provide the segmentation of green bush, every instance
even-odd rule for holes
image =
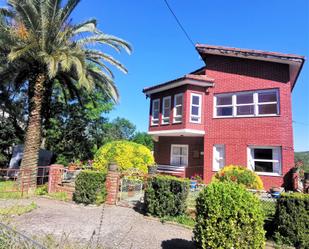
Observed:
[[[44,185],[38,186],[35,191],[35,194],[38,195],[46,195],[48,192],[48,185],[46,184]]]
[[[161,217],[168,216],[174,216],[183,215],[186,210],[186,200],[188,195],[189,189],[189,180],[170,176],[165,176],[160,175],[149,178],[145,192],[145,202],[146,212],[152,215]]]
[[[154,164],[154,159],[152,154],[150,150],[146,147],[140,144],[128,141],[122,140],[120,141],[114,141],[106,144],[99,149],[95,155],[94,159],[93,168],[105,172],[106,172],[108,167],[109,163],[114,162],[118,165],[121,171],[125,171],[133,168],[137,169],[142,172],[146,173],[148,169],[147,170],[147,166]]]
[[[215,174],[212,180],[215,182],[224,182],[229,181],[237,183],[242,185],[246,188],[251,189],[255,189],[259,190],[263,189],[263,183],[260,177],[254,172],[250,170],[243,166],[229,165],[230,166],[225,166],[225,167]]]
[[[276,223],[275,226],[275,239],[279,242],[286,244],[295,246],[297,248],[309,248],[309,194],[295,193],[289,194],[283,193],[279,199],[277,203],[275,218]]]
[[[194,234],[194,241],[198,248],[208,249],[211,248],[238,248],[236,249],[248,248],[255,249],[264,247],[265,242],[263,226],[264,215],[257,197],[250,193],[242,186],[234,183],[228,182],[222,182],[209,184],[198,196],[196,206],[196,224],[193,232]]]
[[[87,170],[83,170],[83,171],[79,173],[76,179],[75,184],[75,191],[73,195],[73,200],[78,203],[91,204],[95,204],[93,203],[99,204],[104,202],[105,201],[106,191],[105,184],[106,174],[102,172],[96,171]]]

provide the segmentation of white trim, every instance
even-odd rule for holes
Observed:
[[[257,146],[251,145],[247,147],[247,168],[253,171],[259,175],[272,176],[281,176],[282,174],[282,148],[279,146]],[[276,166],[279,167],[278,172],[263,172],[255,171],[254,164],[255,161],[262,162],[273,162],[273,168],[275,164],[279,164]],[[254,150],[255,149],[271,149],[272,151],[272,155],[273,159],[254,159],[252,156],[252,150]]]
[[[269,89],[265,90],[248,91],[240,92],[226,93],[218,94],[214,95],[214,100],[213,117],[215,118],[219,118],[250,117],[262,117],[275,116],[279,116],[280,114],[280,109],[279,90],[277,89]],[[258,107],[262,105],[267,105],[268,104],[276,104],[277,106],[277,113],[275,114],[259,114],[259,112]],[[269,92],[275,92],[277,101],[267,102],[259,102],[258,99],[258,94],[261,93],[266,93]],[[240,106],[251,106],[253,105],[254,107],[254,114],[244,115],[237,115],[237,107]],[[237,104],[237,96],[241,95],[242,94],[249,94],[252,93],[253,95],[253,102],[251,103],[241,104]],[[217,97],[220,96],[231,96],[232,98],[232,103],[227,105],[217,105]],[[232,115],[226,116],[218,116],[217,113],[217,108],[222,108],[225,107],[231,107],[232,109]]]
[[[174,97],[173,115],[173,123],[182,123],[184,102],[184,96],[183,98],[184,94],[182,93],[178,93],[180,94],[175,94]],[[176,98],[179,96],[183,97],[182,98],[182,103],[183,104],[179,105],[176,106]],[[179,107],[180,105],[182,109],[182,115],[176,115],[176,107]],[[181,121],[176,121],[175,118],[181,118]]]
[[[221,148],[223,151],[223,156],[218,160],[223,160],[223,166],[224,168],[226,158],[224,157],[226,157],[225,146],[224,144],[214,144],[213,147],[213,157],[212,170],[215,171],[219,171],[221,169],[219,164],[216,163],[217,159],[216,155],[217,151],[217,148]]]
[[[185,144],[171,144],[170,157],[170,165],[173,166],[186,167],[188,166],[189,152],[189,145]],[[175,156],[182,157],[183,157],[185,162],[185,164],[179,165],[174,165],[172,164],[173,154],[173,148],[175,147],[179,147],[186,148],[187,151],[187,155],[177,155]]]
[[[148,134],[151,135],[162,135],[166,134],[167,135],[183,134],[194,135],[192,134],[199,135],[205,135],[205,131],[204,130],[186,129],[175,129],[173,130],[168,130],[152,131],[148,131]]]
[[[202,110],[201,112],[202,106],[202,94],[192,93],[191,92],[190,101],[190,111],[189,122],[194,123],[201,123],[201,116]],[[192,115],[192,106],[194,106],[198,107],[198,115]],[[199,105],[193,104],[193,98],[194,96],[199,98]],[[192,120],[192,117],[198,118],[198,121],[196,121]]]
[[[205,82],[201,80],[187,79],[181,79],[179,80],[174,82],[160,87],[156,88],[152,90],[145,91],[144,93],[149,96],[150,95],[155,93],[165,91],[174,88],[184,85],[188,84],[196,86],[205,87],[210,87],[214,85],[213,83]]]
[[[153,99],[152,102],[151,120],[151,126],[155,126],[159,125],[160,113],[160,100],[158,97],[157,99]],[[158,102],[158,118],[154,119],[153,114],[154,116],[154,111],[155,111],[154,107],[155,102]],[[158,123],[154,123],[155,120]]]
[[[162,111],[161,124],[169,124],[170,122],[171,106],[171,96],[165,96],[167,97],[163,97],[162,104]],[[165,101],[167,100],[169,101],[169,105],[168,107],[169,111],[169,115],[165,117]],[[166,121],[167,119],[167,123]]]

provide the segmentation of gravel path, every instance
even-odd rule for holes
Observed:
[[[176,225],[168,224],[163,224],[158,221],[146,217],[130,208],[107,206],[104,207],[101,229],[99,233],[100,222],[102,214],[102,207],[77,205],[73,203],[69,203],[41,198],[33,199],[39,208],[29,213],[14,218],[13,223],[19,231],[22,231],[29,235],[48,234],[53,234],[58,237],[68,235],[70,239],[87,242],[93,237],[94,242],[99,239],[100,243],[106,248],[132,248],[136,249],[141,248],[146,249],[159,248],[167,249],[171,248],[188,249],[194,248],[191,241],[192,234],[191,230]],[[29,199],[24,201],[29,204]],[[19,203],[24,202],[19,199]]]

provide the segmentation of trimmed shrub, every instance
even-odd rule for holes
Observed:
[[[114,141],[106,144],[99,149],[95,155],[93,164],[93,168],[101,171],[106,172],[108,168],[109,163],[114,162],[118,165],[121,171],[125,171],[133,168],[137,169],[142,172],[146,173],[148,169],[147,167],[154,164],[154,159],[152,154],[150,150],[146,147],[140,144],[128,141],[123,140],[121,141]]]
[[[226,166],[214,175],[212,181],[217,182],[224,182],[228,181],[235,182],[235,183],[243,185],[245,188],[250,189],[255,189],[259,190],[263,189],[263,183],[260,177],[254,172],[250,170],[243,166],[229,165],[230,166]]]
[[[279,242],[286,244],[295,246],[297,248],[309,248],[309,195],[300,193],[282,193],[281,197],[278,199],[277,204],[275,218],[275,239]]]
[[[73,195],[73,200],[78,203],[91,204],[100,204],[104,202],[105,201],[106,193],[105,182],[106,178],[106,174],[102,172],[96,171],[86,170],[82,170],[78,175],[75,182],[75,191]]]
[[[168,216],[176,216],[184,214],[186,210],[186,201],[189,191],[189,180],[185,179],[169,176],[158,175],[148,179],[147,186],[145,193],[145,202],[146,212],[152,215],[161,217]]]
[[[264,248],[265,240],[263,226],[264,215],[258,198],[246,190],[243,186],[230,182],[219,182],[208,185],[199,195],[196,201],[196,224],[193,232],[195,237],[193,239],[198,248],[208,249],[211,248],[238,248],[236,249],[249,248],[256,249]]]

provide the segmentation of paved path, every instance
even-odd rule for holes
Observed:
[[[77,205],[73,203],[69,203],[41,198],[33,199],[39,208],[29,213],[14,218],[13,223],[19,231],[22,231],[29,235],[48,234],[53,234],[57,236],[69,235],[70,239],[87,242],[93,235],[94,242],[98,239],[105,248],[132,248],[136,249],[141,248],[145,249],[160,248],[167,249],[171,248],[188,249],[194,248],[191,241],[192,234],[191,230],[174,225],[168,224],[163,224],[156,220],[150,219],[135,211],[129,208],[109,206],[102,207]],[[100,222],[103,210],[103,216],[101,230],[99,233]],[[29,200],[24,201],[29,203]]]

